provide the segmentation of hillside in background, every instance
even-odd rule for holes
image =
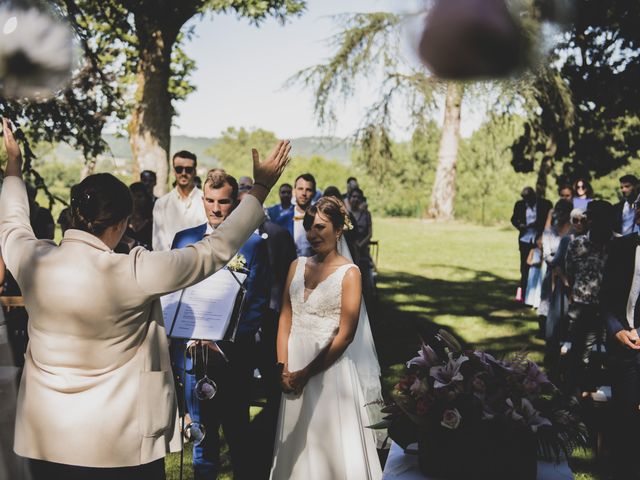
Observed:
[[[311,158],[313,156],[320,156],[330,160],[335,160],[340,163],[347,166],[351,164],[351,155],[352,145],[350,141],[334,137],[302,137],[292,139],[293,153],[295,157]],[[178,136],[173,136],[171,146],[171,151],[187,150],[196,154],[201,165],[209,167],[217,166],[215,158],[205,154],[208,148],[216,143],[217,138]],[[117,159],[131,161],[132,157],[131,150],[127,138],[108,134],[104,137],[110,148],[112,155]],[[73,163],[82,158],[81,152],[75,150],[66,144],[58,144],[55,149],[42,155],[42,160],[53,158],[64,163]]]

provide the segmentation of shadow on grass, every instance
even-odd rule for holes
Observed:
[[[384,377],[393,376],[390,367],[404,363],[415,355],[420,341],[418,336],[428,337],[441,328],[447,329],[458,338],[470,341],[465,347],[487,350],[499,355],[522,350],[541,351],[541,344],[534,343],[535,325],[535,315],[527,308],[515,303],[513,297],[515,282],[486,271],[478,271],[460,267],[445,266],[451,271],[451,280],[428,278],[423,276],[401,272],[387,272],[380,275],[378,283],[378,299],[369,306],[374,336]],[[481,332],[470,337],[461,329],[454,326],[457,318],[468,323],[470,317],[479,319],[475,327]],[[448,317],[447,325],[438,325],[433,319],[443,315]]]

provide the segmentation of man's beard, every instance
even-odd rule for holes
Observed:
[[[302,210],[305,211],[307,210],[311,204],[311,200],[310,200],[305,204],[304,205],[297,202],[298,207]]]

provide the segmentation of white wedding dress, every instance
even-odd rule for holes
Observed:
[[[382,476],[381,468],[377,454],[375,432],[365,427],[373,423],[368,414],[354,356],[351,351],[355,341],[329,369],[311,378],[300,395],[283,394],[280,408],[271,476],[272,480],[379,480]],[[288,345],[288,371],[297,371],[307,366],[330,341],[336,333],[340,320],[343,277],[349,269],[358,267],[351,264],[341,266],[323,281],[305,298],[304,273],[307,258],[300,257],[290,288],[292,311],[292,322]]]

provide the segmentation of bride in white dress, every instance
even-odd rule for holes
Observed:
[[[324,197],[307,211],[304,221],[307,237],[316,253],[314,257],[300,257],[290,268],[279,325],[277,345],[279,362],[283,369],[281,380],[283,393],[278,422],[271,478],[275,480],[377,480],[383,476],[377,454],[375,432],[365,427],[375,422],[368,412],[380,407],[366,408],[366,403],[380,399],[379,369],[366,313],[361,297],[361,281],[359,269],[338,252],[346,216],[344,205],[336,198]],[[348,249],[341,247],[340,251],[348,255]]]

